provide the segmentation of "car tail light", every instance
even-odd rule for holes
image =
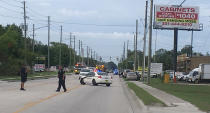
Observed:
[[[100,76],[98,76],[98,78],[103,78]]]

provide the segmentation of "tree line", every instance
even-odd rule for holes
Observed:
[[[173,70],[173,50],[169,50],[161,48],[162,49],[157,50],[153,56],[152,58],[152,62],[157,63],[163,63],[163,69],[166,70]],[[118,68],[123,69],[133,69],[134,59],[134,57],[135,59],[134,54],[135,56],[134,51],[128,50],[127,54],[127,58],[123,60],[118,64]],[[187,54],[187,56],[190,56],[191,54],[191,45],[185,45],[181,50],[177,52],[177,55]],[[144,65],[143,64],[143,52],[138,50],[137,52],[137,56],[138,62],[136,63],[136,67]],[[192,51],[193,55],[194,56],[204,56],[204,54],[197,52]],[[147,65],[148,60],[148,56],[146,56],[146,67]],[[209,53],[206,53],[206,56],[209,56]]]
[[[22,29],[18,26],[14,24],[13,25],[9,25],[5,26],[0,25],[0,75],[8,75],[6,76],[14,75],[18,75],[20,68],[24,63],[24,59],[25,55],[26,57],[27,66],[32,67],[35,63],[39,63],[38,60],[39,57],[45,58],[42,63],[44,63],[47,68],[48,60],[48,46],[39,41],[34,41],[35,46],[34,47],[34,52],[32,51],[33,49],[33,40],[29,37],[26,38],[26,51],[24,48],[24,39]],[[57,42],[51,42],[50,49],[50,65],[53,66],[57,66],[59,63],[59,54],[60,46],[62,51],[61,58],[61,64],[66,67],[75,65],[74,62],[76,63],[81,57],[77,55],[75,51],[66,44],[63,43],[61,44]],[[89,59],[89,65],[91,66],[95,66],[98,62],[98,61],[93,59]],[[87,64],[88,60],[87,58],[84,58],[84,62]],[[74,60],[74,54],[76,59]],[[71,53],[71,58],[70,55],[70,51]]]

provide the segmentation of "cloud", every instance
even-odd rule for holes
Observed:
[[[59,13],[65,16],[73,17],[77,16],[75,17],[78,17],[90,16],[98,14],[98,12],[94,10],[80,11],[82,10],[74,10],[65,8],[61,8],[63,9],[58,10]]]
[[[50,7],[52,5],[48,2],[40,2],[39,5],[43,7]]]

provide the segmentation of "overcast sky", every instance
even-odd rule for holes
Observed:
[[[63,42],[68,44],[69,33],[72,32],[76,37],[76,46],[78,49],[78,40],[82,40],[84,45],[85,46],[89,46],[99,54],[105,61],[109,61],[109,57],[112,56],[114,62],[116,62],[116,58],[121,57],[123,50],[123,42],[129,40],[129,49],[133,49],[133,32],[135,32],[135,23],[137,18],[139,21],[139,30],[138,49],[142,50],[143,44],[142,37],[143,39],[143,24],[145,8],[145,0],[27,0],[26,3],[27,10],[27,15],[29,18],[27,22],[29,26],[28,35],[31,36],[32,24],[35,24],[36,28],[48,25],[47,24],[47,16],[51,16],[52,23],[51,24],[51,41],[59,42],[60,34],[60,25],[62,25],[64,33],[63,38],[64,38]],[[200,23],[204,23],[204,31],[194,32],[194,38],[193,47],[194,51],[199,52],[205,53],[210,52],[209,44],[210,40],[210,0],[187,0],[182,6],[200,6]],[[23,21],[23,4],[18,1],[22,0],[0,0],[0,21],[3,25],[15,23],[15,24],[20,25]],[[173,32],[164,30],[153,30],[153,44],[152,46],[154,52],[155,48],[155,40],[157,37],[157,49],[164,48],[169,50],[173,49]],[[179,31],[178,48],[179,50],[184,47],[184,45],[190,44],[191,32],[185,31]],[[40,41],[45,44],[47,44],[47,28],[43,28],[36,31],[36,40]],[[179,4],[184,0],[154,0],[154,4],[173,5]],[[57,23],[54,21],[61,22],[66,22],[64,23]]]

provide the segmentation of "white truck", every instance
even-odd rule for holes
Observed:
[[[187,81],[191,82],[198,83],[201,81],[206,80],[210,80],[210,64],[200,64],[198,68],[193,69],[189,74],[187,80]]]
[[[157,77],[157,75],[161,75],[161,74],[163,70],[163,63],[151,63],[151,75],[149,76],[153,77]]]

